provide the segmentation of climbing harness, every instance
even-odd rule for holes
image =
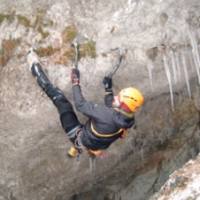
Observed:
[[[81,139],[82,128],[80,128],[76,130],[76,136],[75,136],[76,138],[74,142],[74,146],[69,150],[68,155],[71,157],[75,157],[75,155],[78,162],[80,157],[80,155],[84,152],[82,151],[86,151],[90,156],[90,157],[94,158],[92,157],[104,158],[104,159],[108,158],[108,155],[102,150],[93,150],[89,149],[82,144]],[[105,135],[101,135],[102,137]],[[94,129],[93,130],[97,133]],[[119,133],[121,130],[120,128],[120,130]],[[110,135],[109,137],[111,137]]]
[[[118,62],[113,70],[113,71],[107,76],[111,79],[118,69],[121,63],[123,56],[123,49],[121,48],[117,48],[112,50],[113,51],[118,50],[119,51],[119,55]]]
[[[91,150],[86,147],[82,145],[83,146],[79,146],[81,142],[80,143],[81,138],[80,140],[81,136],[81,132],[82,128],[80,129],[78,129],[76,133],[76,141],[75,139],[74,145],[78,152],[77,151],[77,156],[79,156],[83,151],[87,151],[90,156],[95,156],[99,158],[103,158],[105,159],[109,156],[106,153],[101,150]]]
[[[76,131],[76,138],[74,144],[75,148],[77,151],[77,156],[79,156],[84,150],[88,152],[90,156],[95,156],[99,158],[104,158],[104,159],[108,158],[108,155],[102,150],[93,150],[86,148],[88,147],[83,146],[81,140],[81,136],[82,128],[81,128]],[[93,124],[93,120],[91,120],[91,124],[90,122],[92,132],[96,135],[102,137],[111,137],[116,135],[122,133],[121,137],[122,139],[126,137],[126,129],[120,129],[116,132],[111,134],[106,135],[98,133],[94,128]],[[78,157],[77,158],[78,160]]]

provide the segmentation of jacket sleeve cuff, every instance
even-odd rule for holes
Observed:
[[[106,89],[106,93],[113,93],[112,88],[108,88],[110,89]]]

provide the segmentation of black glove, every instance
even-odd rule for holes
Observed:
[[[103,81],[104,87],[106,91],[107,92],[111,92],[112,90],[112,78],[110,78],[107,76],[108,77],[104,77]]]
[[[74,85],[79,84],[80,80],[80,74],[78,69],[72,69],[71,75],[72,85]]]

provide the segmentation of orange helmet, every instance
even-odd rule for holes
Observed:
[[[135,112],[143,103],[144,102],[144,98],[142,94],[136,89],[131,87],[127,88],[126,88],[120,91],[120,93],[118,95],[122,104],[122,107],[121,107],[123,110],[123,104],[127,105],[124,107],[128,107],[128,108],[131,112]]]

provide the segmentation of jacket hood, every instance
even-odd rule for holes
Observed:
[[[132,117],[128,117],[128,116],[118,111],[115,111],[116,117],[114,119],[117,126],[123,128],[127,129],[128,128],[132,127],[135,121],[134,117],[134,113]]]

